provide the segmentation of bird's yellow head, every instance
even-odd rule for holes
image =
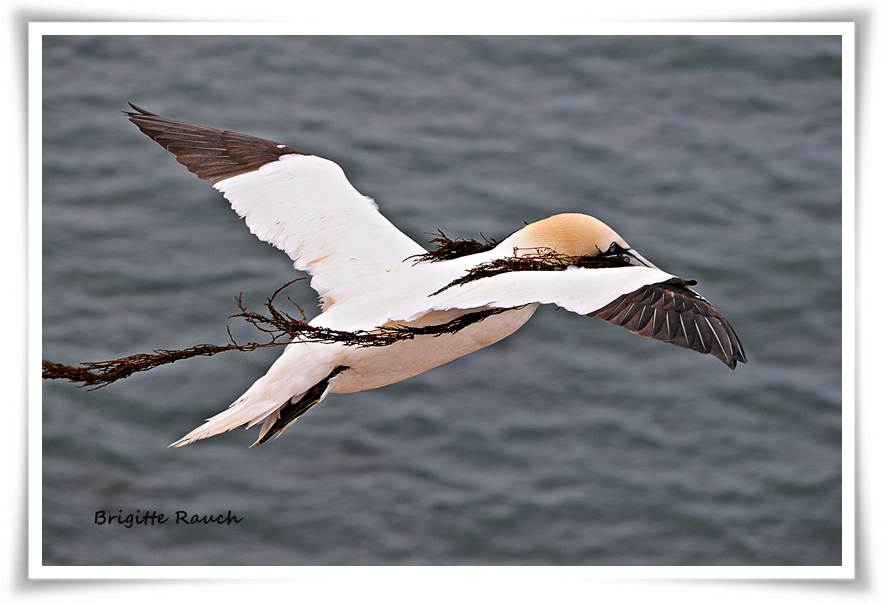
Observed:
[[[603,222],[591,216],[577,213],[565,213],[552,216],[527,225],[504,240],[501,245],[516,247],[521,252],[536,248],[550,249],[560,254],[568,256],[596,256],[608,251],[616,246],[627,250],[628,245],[620,235]]]

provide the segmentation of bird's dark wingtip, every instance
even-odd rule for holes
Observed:
[[[134,111],[123,110],[122,113],[130,117],[139,115],[144,116],[156,116],[156,114],[148,111],[137,105],[133,101],[128,101],[128,104]]]
[[[741,347],[740,341],[738,341],[738,349],[734,355],[730,357],[729,362],[725,362],[730,369],[735,370],[739,364],[747,364],[748,360],[746,355]]]

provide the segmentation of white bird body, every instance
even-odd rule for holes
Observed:
[[[552,303],[578,314],[597,316],[642,335],[714,355],[731,367],[747,359],[733,329],[706,300],[687,287],[691,284],[653,266],[606,224],[585,214],[561,214],[527,225],[488,250],[442,261],[416,261],[426,250],[396,228],[380,214],[375,203],[352,187],[337,164],[270,141],[210,127],[163,118],[132,105],[130,120],[199,177],[213,182],[257,237],[287,252],[296,268],[311,273],[311,285],[320,294],[323,311],[308,324],[340,331],[367,331],[388,326],[433,327],[463,318],[475,321],[455,331],[424,335],[378,347],[358,347],[338,342],[293,341],[262,377],[231,405],[173,444],[177,447],[239,427],[264,422],[256,444],[282,432],[329,393],[355,393],[399,382],[491,345],[519,330],[542,303]],[[569,259],[628,255],[634,263],[569,265],[551,270],[521,269],[468,278],[483,267],[545,250]]]
[[[405,380],[489,346],[512,334],[525,324],[537,309],[540,304],[531,304],[522,308],[489,317],[454,333],[420,337],[410,340],[396,342],[384,347],[358,348],[343,345],[338,361],[339,365],[351,367],[332,381],[328,393],[353,393],[382,387]],[[464,310],[449,310],[432,312],[415,321],[407,322],[411,327],[445,323],[469,312]]]

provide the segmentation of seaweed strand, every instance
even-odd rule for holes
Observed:
[[[515,255],[497,259],[482,263],[468,270],[466,274],[454,280],[431,294],[433,296],[455,286],[509,272],[526,271],[562,271],[571,267],[584,268],[602,268],[625,267],[631,265],[630,256],[624,253],[609,255],[594,255],[572,256],[561,254],[549,248],[542,247],[523,250],[514,248]],[[521,251],[528,251],[523,255],[517,255]]]
[[[163,349],[107,360],[83,362],[76,366],[68,365],[44,359],[42,365],[42,379],[64,379],[97,389],[134,374],[185,359],[200,356],[211,356],[233,350],[245,352],[303,342],[336,343],[358,347],[374,347],[390,345],[400,341],[410,340],[419,335],[438,336],[457,332],[490,316],[506,311],[511,308],[490,308],[466,314],[441,324],[417,327],[405,325],[382,326],[371,330],[344,331],[309,325],[302,308],[292,301],[287,299],[298,311],[300,319],[281,309],[276,304],[277,295],[297,279],[277,289],[265,303],[267,314],[249,310],[242,301],[242,294],[236,297],[238,312],[228,318],[240,318],[270,339],[263,341],[238,342],[233,339],[228,323],[226,329],[230,343],[224,345],[202,344],[182,349]]]

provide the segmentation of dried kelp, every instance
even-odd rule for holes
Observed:
[[[223,352],[235,350],[244,352],[302,342],[337,343],[359,347],[385,346],[401,341],[410,340],[419,335],[436,336],[455,333],[490,316],[506,311],[511,308],[491,308],[469,313],[444,323],[419,327],[404,325],[383,326],[370,330],[345,331],[309,325],[302,308],[292,301],[287,299],[297,310],[299,317],[280,309],[276,303],[278,294],[297,280],[287,283],[275,291],[265,304],[267,314],[250,311],[243,303],[241,294],[235,299],[239,311],[228,318],[240,318],[270,338],[266,341],[241,343],[234,340],[228,324],[227,331],[230,343],[225,345],[201,344],[184,349],[170,350],[163,349],[109,360],[85,362],[75,366],[44,360],[42,366],[42,379],[64,379],[84,385],[99,388],[136,373],[197,356],[212,356]]]
[[[87,386],[99,388],[136,373],[196,356],[211,356],[233,350],[244,352],[301,342],[338,343],[358,347],[379,347],[410,339],[420,335],[438,335],[455,333],[490,316],[513,308],[491,308],[469,313],[441,324],[424,326],[394,325],[378,327],[370,330],[345,331],[310,325],[302,308],[288,298],[289,303],[298,311],[296,316],[279,308],[276,301],[282,291],[300,279],[296,279],[275,290],[265,303],[266,313],[250,311],[243,302],[241,294],[235,299],[239,311],[228,318],[243,320],[269,339],[265,341],[236,342],[227,325],[228,345],[202,344],[182,349],[162,349],[109,360],[84,362],[75,367],[44,359],[42,367],[42,379],[65,379]],[[546,247],[524,250],[515,249],[515,255],[480,264],[469,270],[466,274],[441,288],[434,295],[454,286],[507,272],[563,270],[569,267],[600,268],[628,266],[631,258],[625,249],[615,253],[605,252],[589,256],[566,256]],[[434,250],[415,257],[416,262],[437,262],[486,251],[498,245],[498,241],[484,238],[484,242],[468,239],[451,239],[440,230],[432,241],[436,246]]]
[[[459,238],[453,239],[448,237],[440,229],[429,242],[435,245],[434,249],[418,255],[411,256],[415,263],[445,261],[490,250],[499,244],[499,240],[483,238],[483,242],[472,239]]]
[[[632,257],[624,250],[620,253],[603,253],[595,255],[572,256],[561,254],[549,248],[542,248],[520,249],[514,248],[515,255],[494,260],[480,264],[468,270],[466,274],[449,283],[430,295],[436,295],[452,287],[509,272],[526,271],[561,271],[570,267],[589,268],[602,268],[623,267],[631,265]]]

